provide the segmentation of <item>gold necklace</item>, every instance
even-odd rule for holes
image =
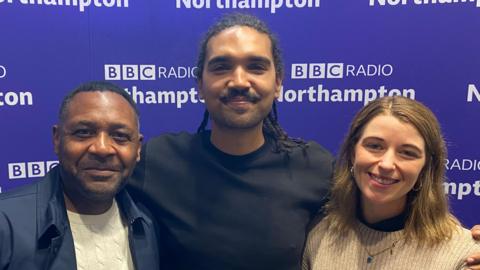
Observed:
[[[388,251],[390,251],[390,255],[393,255],[393,250],[398,242],[402,239],[401,238],[392,242],[391,246],[374,253],[371,253],[364,245],[363,247],[366,252],[368,255],[367,260],[367,264],[369,264],[373,261],[374,257]]]

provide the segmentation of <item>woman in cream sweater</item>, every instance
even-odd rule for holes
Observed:
[[[480,244],[475,242],[470,234],[449,211],[447,200],[443,188],[446,152],[446,148],[437,119],[431,111],[419,102],[403,97],[396,96],[382,98],[372,102],[359,111],[352,122],[348,133],[340,150],[330,202],[325,207],[325,218],[310,231],[304,253],[303,270],[336,269],[432,269],[439,270],[466,269],[465,261],[469,254],[480,251]]]

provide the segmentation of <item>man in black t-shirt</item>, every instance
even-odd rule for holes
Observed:
[[[277,41],[263,22],[252,16],[240,14],[231,14],[223,18],[208,31],[202,43],[197,65],[198,71],[197,77],[199,93],[205,100],[206,109],[202,123],[196,134],[166,134],[150,140],[144,147],[141,160],[134,173],[130,188],[151,207],[161,227],[162,266],[169,269],[299,269],[307,225],[320,208],[329,188],[333,164],[333,157],[318,144],[290,138],[278,124],[274,100],[279,96],[283,75],[283,65]],[[211,118],[211,130],[204,130]]]

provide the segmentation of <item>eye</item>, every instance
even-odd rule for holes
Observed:
[[[113,132],[111,135],[112,138],[117,142],[121,143],[131,141],[131,137],[133,137],[129,134],[124,132]]]
[[[90,129],[83,128],[81,129],[77,129],[72,132],[73,136],[80,138],[89,138],[95,135],[95,131]]]
[[[369,143],[365,143],[364,146],[366,148],[369,150],[374,151],[379,151],[383,149],[383,146],[379,143],[371,142],[367,142]]]
[[[417,151],[411,150],[402,150],[401,149],[400,154],[403,156],[407,158],[412,159],[420,158],[421,156]]]
[[[231,69],[231,66],[229,64],[225,63],[218,63],[214,64],[209,67],[209,71],[216,73],[222,73]]]
[[[253,63],[248,65],[248,70],[255,72],[253,73],[261,74],[268,70],[268,66],[264,65],[266,64],[258,63]]]

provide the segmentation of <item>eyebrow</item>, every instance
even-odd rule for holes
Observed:
[[[424,153],[424,151],[422,150],[417,146],[416,145],[407,143],[408,144],[404,144],[400,145],[403,147],[407,147],[412,148],[420,153]],[[369,136],[371,137],[367,137],[363,138],[362,142],[363,142],[367,139],[374,139],[379,140],[383,142],[385,142],[386,141],[382,138],[374,136]]]
[[[71,125],[74,126],[72,127],[78,126],[97,127],[98,125],[94,122],[86,120],[81,120]],[[109,126],[109,129],[118,130],[116,129],[120,129],[135,130],[130,127],[122,123],[114,123]]]
[[[216,56],[208,61],[207,66],[214,65],[214,64],[219,63],[231,62],[233,58],[228,56]],[[269,58],[261,56],[249,56],[251,57],[247,57],[247,62],[259,62],[267,65],[271,65],[271,61],[272,62]]]
[[[271,64],[271,60],[269,58],[258,56],[253,56],[248,58],[250,62],[262,62],[262,63],[270,65]]]

